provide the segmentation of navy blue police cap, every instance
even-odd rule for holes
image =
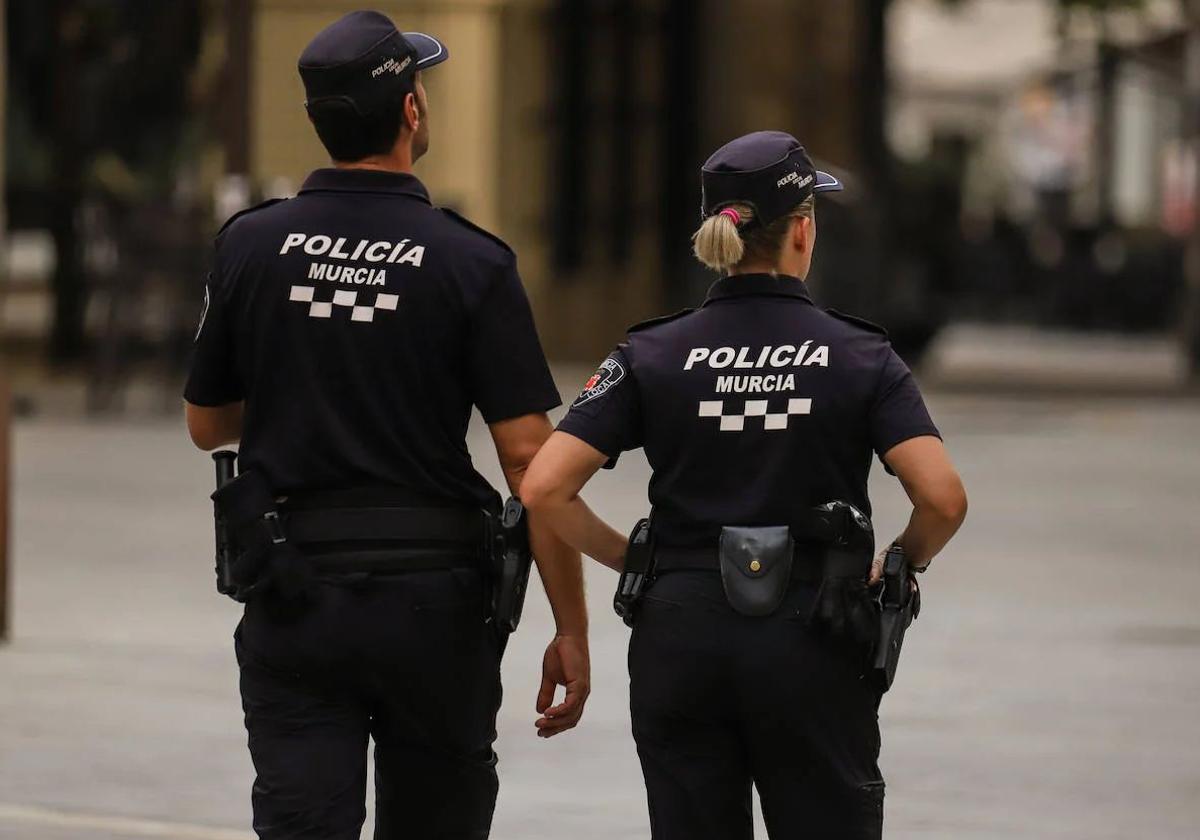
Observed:
[[[817,170],[803,146],[792,135],[779,131],[762,131],[746,135],[732,141],[715,152],[702,167],[702,220],[733,204],[748,204],[755,212],[754,224],[766,225],[790,213],[814,193],[843,190],[841,182],[830,174]]]
[[[413,90],[415,73],[445,61],[450,56],[444,44],[433,36],[415,32],[401,33],[387,16],[377,11],[355,11],[344,16],[317,34],[304,50],[299,59],[299,72],[305,87],[308,109],[326,102],[339,102],[348,104],[361,115],[375,113]]]

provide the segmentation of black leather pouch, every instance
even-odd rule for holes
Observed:
[[[733,609],[745,616],[768,616],[777,609],[785,596],[790,581],[794,552],[794,543],[788,526],[768,526],[764,527],[724,527],[721,532],[719,546],[720,571],[726,598]]]

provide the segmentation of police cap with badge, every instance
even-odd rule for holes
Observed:
[[[843,184],[831,174],[817,170],[803,146],[792,135],[779,131],[759,131],[740,137],[720,148],[707,160],[702,169],[702,199],[701,218],[705,219],[737,204],[749,205],[754,212],[753,220],[743,220],[731,209],[731,217],[739,227],[767,226],[788,214],[815,193],[843,190]]]
[[[419,32],[400,32],[388,17],[376,11],[355,11],[344,16],[323,30],[311,41],[299,58],[299,70],[306,92],[306,107],[309,111],[330,105],[348,107],[361,116],[372,114],[392,104],[414,90],[415,73],[447,60],[449,53],[444,44],[435,37]]]

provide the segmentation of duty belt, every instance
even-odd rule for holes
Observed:
[[[720,573],[719,547],[715,544],[711,546],[679,547],[658,547],[654,553],[654,566],[656,574],[680,571],[710,571],[716,573]],[[805,546],[797,546],[794,564],[792,568],[791,578],[793,582],[818,583],[823,579],[823,572],[818,553],[814,550],[805,550]]]
[[[317,572],[397,572],[481,566],[486,538],[486,515],[479,509],[399,506],[329,507],[302,507],[293,510],[290,498],[283,508],[288,537],[313,563]]]
[[[777,608],[790,581],[820,584],[824,593],[826,580],[865,580],[873,547],[873,533],[869,517],[847,502],[836,500],[795,513],[788,524],[722,526],[719,539],[693,546],[669,546],[655,540],[649,518],[639,521],[632,532],[614,599],[614,610],[629,626],[634,626],[640,600],[657,575],[674,571],[711,571],[719,574],[731,607],[748,616],[769,615]]]
[[[827,505],[799,512],[794,518],[789,530],[796,543],[791,579],[795,581],[818,583],[832,573],[836,574],[841,570],[830,567],[831,558],[834,566],[839,565],[840,557],[822,556],[830,545],[843,544],[862,531],[863,525],[852,518],[857,515],[866,521],[866,530],[870,528],[869,522],[848,505],[843,503]],[[657,573],[673,571],[720,571],[719,546],[715,540],[712,544],[690,547],[657,546],[654,552],[654,566]],[[846,563],[855,564],[859,561],[848,555]]]

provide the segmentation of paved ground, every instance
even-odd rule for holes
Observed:
[[[1029,401],[947,396],[932,402],[971,491],[972,515],[964,533],[925,581],[926,612],[911,635],[899,683],[883,704],[884,768],[889,780],[889,838],[1087,838],[1091,840],[1194,837],[1200,818],[1200,612],[1200,519],[1196,489],[1200,481],[1200,404],[1181,401]],[[237,610],[211,591],[207,460],[187,447],[180,429],[165,423],[94,425],[34,419],[16,429],[15,641],[0,651],[0,839],[31,840],[246,837],[250,767],[244,748],[229,641]],[[595,618],[595,692],[582,729],[546,743],[532,737],[534,677],[550,625],[540,596],[533,593],[526,623],[505,660],[506,703],[501,718],[502,789],[495,838],[602,840],[647,836],[645,806],[626,718],[625,630],[607,607],[614,578],[597,568],[589,575]],[[624,528],[642,511],[647,466],[636,455],[596,481],[589,498]],[[879,472],[873,489],[881,533],[898,530],[906,508],[901,490]],[[490,475],[497,473],[478,429],[471,443]]]
[[[936,383],[945,390],[1024,394],[1040,393],[1059,394],[1065,393],[1135,397],[1175,394],[1188,387],[1188,361],[1175,335],[1133,335],[1013,325],[1008,326],[972,323],[955,323],[938,332],[922,361],[923,382]]]

